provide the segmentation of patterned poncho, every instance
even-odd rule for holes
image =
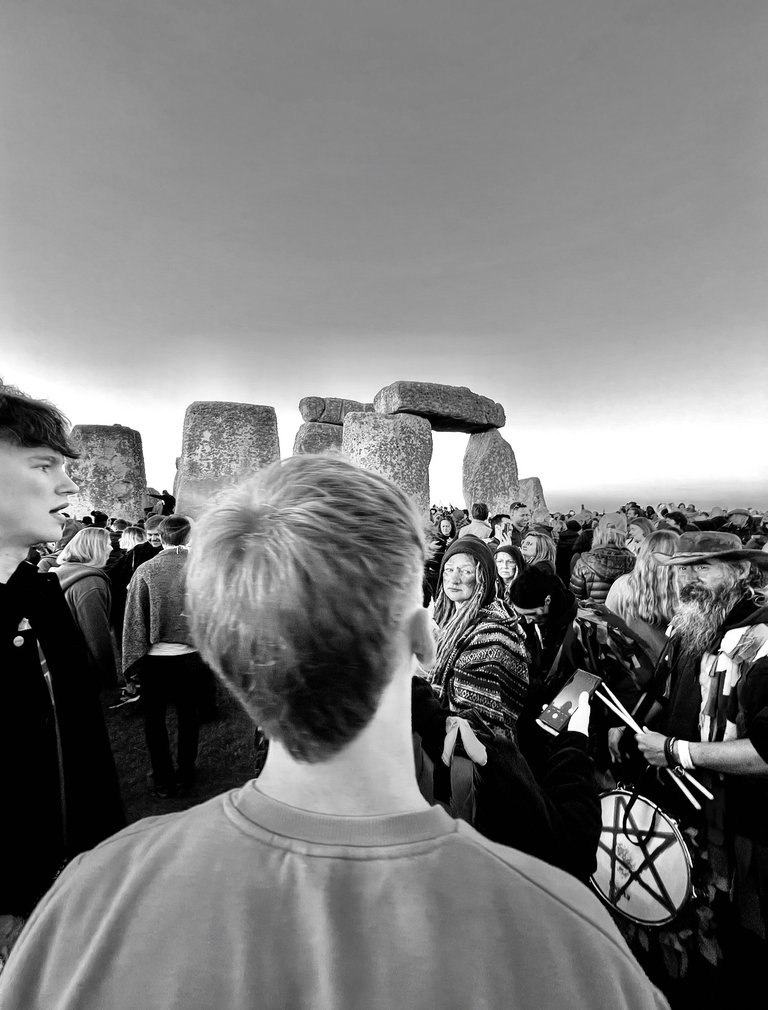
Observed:
[[[457,642],[446,663],[439,669],[433,669],[428,678],[439,697],[447,702],[451,710],[457,712],[467,708],[474,709],[493,730],[509,737],[514,736],[516,720],[523,706],[529,683],[527,653],[513,616],[501,601],[494,601],[479,610],[476,621]]]

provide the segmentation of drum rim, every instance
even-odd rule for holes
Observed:
[[[623,795],[629,797],[635,796],[649,806],[659,811],[673,832],[683,852],[687,876],[687,885],[685,889],[685,896],[679,907],[665,919],[650,921],[634,916],[610,901],[594,879],[598,868],[590,875],[589,882],[592,888],[607,908],[626,919],[638,925],[652,929],[667,926],[679,916],[690,901],[694,890],[692,877],[693,863],[691,852],[677,821],[658,804],[639,793],[635,793],[625,787],[616,787],[600,792],[599,797],[601,809],[601,841],[604,827],[602,820],[602,800],[608,796]],[[601,843],[598,843],[598,852]]]

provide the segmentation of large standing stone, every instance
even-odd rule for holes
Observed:
[[[346,399],[327,397],[308,396],[303,398],[299,404],[299,409],[304,422],[319,422],[330,424],[343,425],[346,415],[351,412],[368,412],[373,411],[373,404],[368,404]]]
[[[136,520],[144,517],[144,504],[147,484],[141,436],[137,430],[121,425],[75,425],[72,430],[72,443],[81,456],[68,464],[68,472],[79,488],[79,492],[71,496],[71,513],[78,518],[95,510],[103,511],[109,516]]]
[[[308,422],[301,425],[296,435],[293,448],[293,455],[302,454],[315,454],[334,449],[341,449],[343,428],[339,425],[316,422]]]
[[[518,494],[519,500],[525,502],[530,508],[532,515],[537,512],[548,512],[548,508],[545,500],[541,483],[539,478],[536,477],[520,478]]]
[[[197,401],[190,404],[185,414],[181,455],[176,481],[177,513],[195,517],[216,494],[278,459],[280,455],[276,415],[273,407],[235,402]]]
[[[486,397],[478,395],[467,388],[432,383],[409,381],[398,381],[380,390],[374,398],[374,408],[377,413],[392,414],[408,413],[428,418],[434,430],[474,433],[505,426],[506,420],[503,406]]]
[[[430,424],[426,419],[406,414],[387,416],[377,413],[351,412],[345,419],[343,429],[342,452],[361,468],[376,472],[390,479],[413,498],[422,514],[427,515],[429,510],[429,466],[432,454],[432,434]]]
[[[510,503],[518,496],[518,483],[516,459],[511,446],[495,428],[489,431],[472,434],[469,438],[463,461],[463,492],[467,510],[475,502],[485,502],[488,506],[490,515],[508,512]]]

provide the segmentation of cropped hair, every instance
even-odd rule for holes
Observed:
[[[673,555],[680,535],[673,530],[659,530],[649,534],[643,541],[638,551],[635,566],[627,578],[627,590],[617,603],[616,612],[624,619],[639,619],[649,624],[664,627],[668,624],[679,604],[677,577],[674,565],[660,565],[656,559],[655,554]]]
[[[30,398],[14,387],[4,385],[0,380],[0,441],[21,448],[46,447],[70,459],[78,458],[78,454],[72,445],[69,435],[69,422],[60,410],[48,402]]]
[[[487,504],[480,502],[472,503],[471,512],[472,518],[476,520],[487,521],[489,512]]]
[[[111,522],[111,527],[114,532],[121,532],[128,528],[130,524],[127,520],[120,518],[114,518]]]
[[[510,513],[517,511],[521,509],[530,509],[527,503],[519,501],[515,501],[510,504]]]
[[[80,530],[61,551],[58,557],[59,565],[67,562],[87,564],[97,568],[103,568],[111,552],[111,541],[109,532],[105,528],[93,526]]]
[[[166,517],[159,515],[153,514],[148,516],[145,522],[145,529],[147,532],[158,529],[158,528],[163,522]]]
[[[120,547],[126,552],[131,550],[138,545],[146,542],[147,538],[144,529],[138,526],[128,526],[122,531],[119,543]]]
[[[419,603],[426,550],[421,518],[409,496],[384,477],[358,468],[339,454],[295,456],[261,470],[253,479],[221,495],[193,527],[187,570],[187,610],[193,636],[202,656],[270,738],[278,739],[297,761],[322,762],[342,750],[368,725],[391,678],[395,630],[407,606]]]
[[[163,543],[169,546],[180,546],[186,544],[191,533],[192,525],[188,517],[178,514],[164,517],[158,528],[161,539]]]
[[[548,561],[554,567],[556,556],[556,545],[553,538],[543,533],[534,531],[526,533],[525,540],[532,539],[535,543],[535,552],[534,556],[525,562],[530,565]]]
[[[626,542],[626,534],[621,530],[611,526],[607,527],[603,527],[597,526],[594,531],[591,549],[607,546],[625,547]]]

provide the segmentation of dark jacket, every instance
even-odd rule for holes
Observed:
[[[599,603],[604,603],[611,585],[618,577],[631,571],[635,563],[635,558],[629,550],[614,546],[600,546],[581,556],[574,566],[570,581],[570,589],[578,599],[591,599]]]
[[[53,880],[62,864],[125,826],[116,772],[96,688],[83,672],[87,664],[86,652],[56,576],[40,573],[24,562],[6,584],[0,584],[0,682],[3,688],[0,709],[0,765],[6,772],[3,778],[3,823],[0,832],[0,913],[28,914]],[[56,735],[51,697],[43,675],[37,645],[38,640],[46,658],[60,732],[67,833],[63,824]]]
[[[136,569],[145,562],[158,555],[162,549],[161,545],[155,548],[148,543],[142,543],[133,548],[108,568],[107,573],[110,580],[112,592],[111,620],[118,642],[122,641],[122,635],[127,592],[127,588]]]
[[[580,535],[580,532],[565,529],[560,533],[556,549],[556,572],[566,585],[569,582],[571,570],[571,560],[574,550],[575,545]]]
[[[547,759],[537,779],[514,741],[490,733],[477,721],[472,723],[488,754],[486,766],[475,765],[476,807],[474,825],[481,834],[493,841],[519,849],[586,880],[594,870],[601,825],[600,803],[594,780],[592,763],[587,754],[587,738],[580,733],[564,732],[552,743]],[[451,713],[442,706],[427,683],[420,678],[414,678],[412,684],[412,714],[415,746],[423,748],[434,770],[429,784],[435,800],[445,803],[450,793],[449,772],[441,761],[446,732],[446,720]]]
[[[89,667],[98,687],[113,687],[117,684],[115,655],[110,628],[111,593],[109,579],[103,570],[85,564],[66,562],[53,569],[53,573],[58,579],[64,591],[65,598],[85,642],[89,659]]]

